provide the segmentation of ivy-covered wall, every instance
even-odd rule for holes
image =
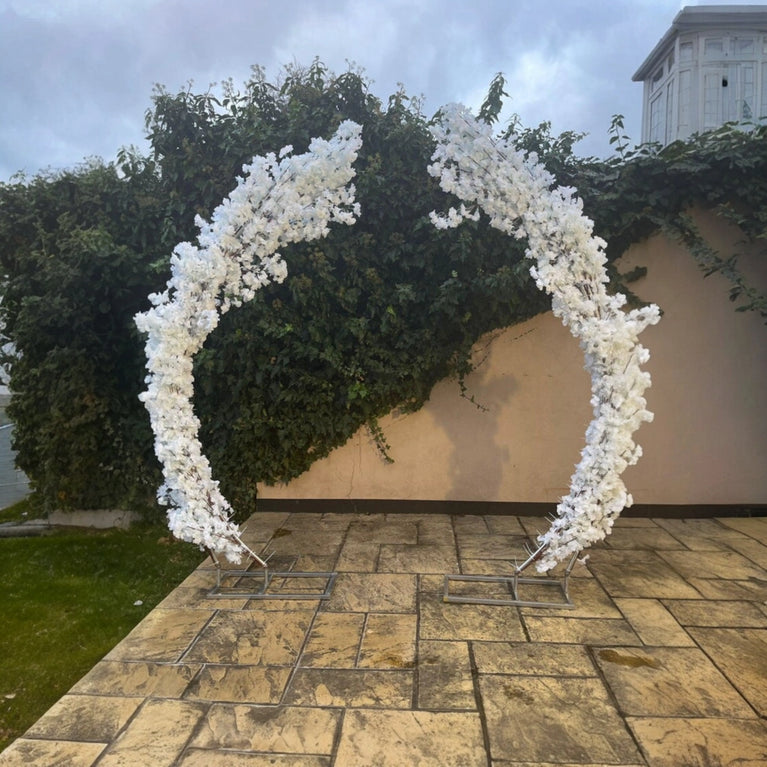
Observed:
[[[314,135],[329,136],[341,120],[350,118],[363,124],[363,147],[355,169],[362,216],[355,227],[339,227],[324,241],[284,249],[290,275],[284,284],[262,290],[256,300],[227,315],[196,359],[195,407],[202,421],[202,442],[226,497],[245,515],[252,509],[260,483],[291,481],[366,426],[384,454],[388,432],[377,421],[393,410],[418,411],[436,383],[452,376],[459,382],[471,369],[470,348],[484,333],[523,322],[547,310],[546,300],[529,279],[523,243],[507,239],[481,222],[439,233],[428,221],[428,212],[451,205],[426,171],[433,147],[428,120],[417,101],[401,90],[383,102],[371,94],[364,76],[352,70],[335,76],[317,61],[307,68],[289,67],[272,83],[259,68],[240,89],[227,82],[218,92],[156,91],[147,118],[148,156],[124,149],[113,164],[95,160],[71,171],[42,174],[0,185],[0,313],[5,335],[15,346],[10,384],[18,464],[30,478],[41,503],[48,508],[151,507],[160,478],[147,416],[137,394],[143,389],[144,354],[132,317],[147,306],[147,295],[165,285],[172,247],[195,236],[194,215],[206,216],[232,188],[244,161],[288,144],[303,152]],[[685,145],[630,150],[615,120],[616,156],[606,161],[576,157],[572,132],[555,138],[546,124],[530,130],[515,124],[518,146],[537,152],[562,183],[577,187],[613,262],[631,245],[661,230],[687,243],[703,270],[726,275],[736,307],[767,317],[764,296],[741,277],[736,250],[712,251],[684,213],[700,203],[738,222],[748,240],[764,244],[767,215],[767,128],[746,133],[730,127]],[[504,81],[499,76],[492,83],[480,116],[492,122],[499,113]]]
[[[555,504],[568,491],[570,478],[584,440],[584,430],[591,419],[589,383],[578,344],[549,311],[520,324],[485,335],[475,347],[476,368],[466,379],[467,391],[483,406],[482,410],[463,397],[452,379],[439,382],[425,406],[414,414],[392,413],[380,421],[389,442],[393,464],[382,463],[365,429],[290,484],[260,487],[260,508],[270,509],[287,500],[459,501]],[[703,280],[687,248],[658,234],[631,247],[618,264],[624,271],[642,264],[648,274],[632,285],[642,300],[658,302],[664,313],[661,323],[643,332],[643,342],[652,353],[647,367],[654,381],[646,396],[656,420],[642,426],[635,437],[645,452],[641,460],[623,475],[637,504],[668,505],[767,505],[767,432],[762,425],[767,406],[767,346],[764,327],[756,313],[735,313],[728,299],[728,280],[719,274]],[[736,243],[740,233],[710,214],[697,213],[694,219],[708,240],[727,250]],[[767,262],[754,251],[743,262],[755,284],[767,291]]]

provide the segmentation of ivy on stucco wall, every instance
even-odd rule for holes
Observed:
[[[252,511],[258,482],[286,481],[300,474],[367,423],[383,452],[386,444],[376,420],[394,408],[418,410],[438,380],[469,373],[471,345],[486,331],[519,323],[549,307],[530,279],[522,245],[478,221],[446,233],[432,227],[427,213],[453,205],[426,171],[434,146],[420,102],[400,90],[384,102],[372,95],[363,74],[352,70],[334,76],[317,60],[310,67],[288,67],[271,83],[259,68],[239,90],[227,82],[218,93],[156,90],[146,123],[151,152],[121,151],[115,163],[93,161],[74,170],[16,179],[0,186],[0,263],[3,275],[2,322],[16,352],[11,360],[12,416],[19,462],[47,508],[151,507],[160,478],[145,410],[138,399],[145,373],[142,343],[132,317],[147,307],[147,294],[164,286],[172,247],[195,236],[194,215],[207,216],[231,190],[244,162],[289,144],[302,153],[313,136],[329,137],[344,118],[363,124],[363,146],[356,164],[355,182],[362,213],[355,227],[336,227],[325,240],[283,249],[289,272],[286,282],[260,290],[256,299],[226,316],[196,358],[195,408],[202,422],[201,439],[225,496],[245,515]],[[528,130],[513,122],[517,145],[538,154],[562,184],[576,187],[613,263],[631,244],[660,231],[685,242],[705,273],[720,272],[730,280],[736,308],[767,314],[764,296],[742,278],[736,253],[714,252],[687,216],[692,207],[712,208],[738,226],[748,242],[763,243],[767,232],[767,129],[758,126],[747,132],[732,126],[659,151],[651,146],[629,149],[617,117],[613,125],[617,153],[606,161],[576,156],[577,133],[553,136],[547,123]],[[494,79],[480,114],[487,121],[498,119],[504,80]]]

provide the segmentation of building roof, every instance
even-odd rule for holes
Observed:
[[[708,6],[685,6],[674,19],[669,29],[656,45],[633,76],[632,81],[643,81],[655,68],[666,53],[670,44],[682,33],[710,29],[725,29],[757,31],[767,31],[767,5],[710,5]]]

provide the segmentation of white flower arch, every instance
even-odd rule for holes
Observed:
[[[347,120],[329,142],[314,138],[307,154],[294,156],[289,146],[276,155],[255,158],[230,196],[213,213],[210,224],[198,218],[198,245],[179,243],[171,258],[172,275],[163,293],[150,295],[152,308],[135,316],[137,327],[146,334],[147,389],[141,396],[149,413],[165,481],[157,495],[169,507],[168,522],[173,535],[238,563],[245,554],[265,564],[241,539],[239,528],[231,522],[232,508],[220,492],[198,439],[199,423],[193,411],[193,358],[224,312],[253,298],[256,290],[272,281],[282,282],[288,270],[276,250],[284,244],[326,236],[330,222],[353,224],[360,208],[354,201],[353,164],[361,144],[361,127]],[[438,227],[456,226],[466,217],[477,218],[481,207],[497,229],[528,241],[528,256],[537,262],[530,270],[540,288],[551,294],[553,311],[579,340],[591,375],[594,417],[586,432],[586,445],[571,481],[570,493],[558,504],[556,517],[528,561],[544,571],[606,536],[622,509],[633,502],[619,475],[642,455],[631,435],[643,422],[653,419],[642,393],[650,384],[649,374],[640,369],[650,355],[637,341],[638,333],[660,318],[656,305],[624,313],[625,296],[607,294],[604,242],[592,235],[593,228],[573,190],[559,187],[534,155],[525,156],[509,143],[492,138],[489,126],[477,122],[463,106],[446,107],[433,131],[438,144],[428,171],[440,179],[440,186],[471,205],[431,218]]]
[[[352,166],[361,145],[361,126],[346,120],[330,141],[313,139],[306,154],[292,156],[292,147],[254,160],[227,199],[213,213],[209,224],[198,217],[198,245],[185,242],[176,246],[171,258],[171,277],[164,292],[150,295],[152,308],[134,317],[139,330],[146,333],[147,389],[140,397],[148,410],[155,438],[155,451],[162,465],[164,482],[157,495],[161,502],[169,506],[168,523],[174,535],[237,562],[246,554],[265,564],[241,539],[239,528],[231,520],[232,510],[214,478],[198,439],[200,423],[193,411],[193,359],[225,311],[253,298],[257,290],[272,281],[282,282],[288,271],[277,250],[287,243],[325,237],[331,222],[352,224],[359,213],[350,181],[355,174]]]
[[[642,452],[631,436],[642,422],[653,420],[642,393],[650,384],[650,374],[640,369],[649,358],[649,352],[637,342],[639,332],[660,319],[657,305],[624,312],[625,296],[607,294],[605,242],[593,235],[593,222],[582,214],[582,204],[571,189],[554,186],[554,180],[533,154],[525,156],[509,142],[492,138],[490,126],[478,122],[462,105],[452,105],[442,110],[441,118],[432,131],[438,143],[429,172],[440,180],[441,187],[471,206],[450,210],[445,218],[432,213],[432,221],[440,228],[456,226],[466,217],[476,219],[481,208],[489,217],[491,225],[507,234],[528,240],[527,256],[537,262],[530,269],[538,287],[552,295],[552,310],[580,341],[591,382],[593,418],[586,432],[586,445],[571,480],[570,493],[561,500],[550,529],[538,538],[539,546],[523,566],[536,561],[538,571],[546,571],[608,535],[616,518],[633,501],[620,477],[626,467],[637,462]]]

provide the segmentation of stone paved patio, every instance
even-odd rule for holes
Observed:
[[[441,596],[445,572],[508,573],[508,556],[543,524],[538,518],[512,517],[258,513],[249,522],[252,546],[272,538],[278,558],[303,571],[339,571],[330,600],[258,601],[235,595],[214,599],[206,596],[216,580],[208,559],[0,757],[0,764],[82,767],[251,767],[268,764],[289,767],[514,767],[537,765],[609,765],[667,767],[764,766],[767,758],[767,518],[680,520],[622,518],[609,540],[575,568],[571,589],[575,610],[443,603]]]

